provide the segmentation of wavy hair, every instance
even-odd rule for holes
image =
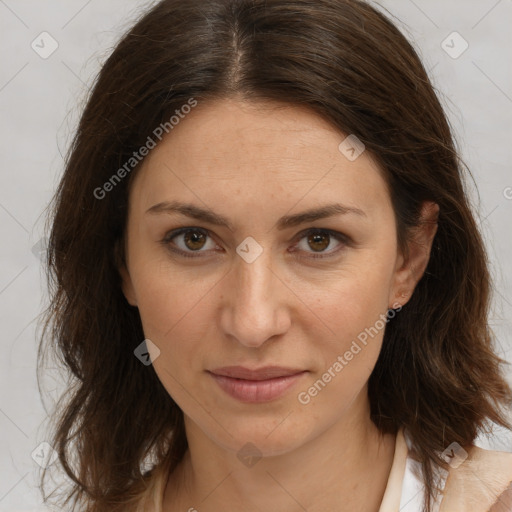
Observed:
[[[370,417],[382,432],[394,433],[403,426],[409,432],[427,490],[424,508],[428,512],[438,491],[435,467],[447,467],[440,454],[452,441],[468,447],[492,422],[511,429],[504,412],[512,400],[488,322],[491,285],[486,253],[465,188],[466,165],[462,162],[439,98],[415,49],[388,16],[362,0],[163,0],[149,9],[120,40],[95,79],[65,162],[65,169],[50,206],[50,229],[46,273],[51,294],[38,353],[38,371],[47,352],[54,355],[72,378],[53,415],[52,445],[71,484],[64,501],[67,509],[81,505],[85,512],[125,511],[143,493],[152,472],[144,470],[167,460],[174,469],[187,449],[182,413],[160,382],[152,366],[142,365],[133,352],[145,338],[138,310],[128,304],[122,292],[119,265],[123,262],[129,186],[140,165],[133,165],[128,178],[108,181],[146,142],[156,129],[193,97],[200,103],[233,96],[248,101],[268,100],[291,105],[308,106],[343,133],[357,135],[380,166],[388,184],[396,217],[399,246],[405,252],[411,228],[418,225],[421,202],[431,200],[440,206],[439,224],[428,266],[406,307],[386,327],[381,354],[369,381]],[[109,194],[97,193],[110,182]]]

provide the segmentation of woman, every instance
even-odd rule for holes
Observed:
[[[45,333],[75,380],[57,417],[52,445],[73,485],[64,505],[89,512],[120,511],[319,510],[392,512],[400,510],[455,512],[511,510],[512,454],[476,449],[473,440],[493,422],[511,429],[505,411],[512,399],[493,345],[487,315],[491,287],[484,248],[463,185],[463,169],[446,118],[417,54],[390,20],[363,1],[334,0],[165,0],[157,4],[125,35],[101,70],[83,114],[54,203],[48,265],[53,291]]]

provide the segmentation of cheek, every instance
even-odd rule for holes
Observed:
[[[161,258],[137,266],[137,261],[133,261],[135,271],[132,277],[136,291],[139,311],[144,329],[145,335],[151,339],[151,335],[165,345],[167,337],[176,337],[176,331],[185,325],[189,328],[199,322],[203,322],[208,306],[209,296],[219,276],[214,276],[210,279],[199,278],[197,272],[180,270],[177,266],[172,266]]]
[[[360,389],[369,377],[379,356],[385,329],[388,323],[388,299],[392,278],[392,269],[390,264],[379,263],[379,259],[370,254],[367,258],[360,257],[357,263],[346,266],[343,271],[327,276],[323,283],[318,283],[312,288],[303,287],[299,293],[311,298],[314,315],[308,314],[308,321],[302,324],[302,328],[308,330],[308,337],[311,341],[310,347],[319,357],[314,377],[329,385],[330,389],[336,389],[344,395]]]
[[[151,340],[159,349],[159,355],[153,361],[153,367],[160,381],[174,401],[184,410],[194,413],[194,408],[198,403],[197,399],[190,399],[199,395],[194,390],[194,382],[198,374],[204,370],[202,358],[205,352],[205,340],[213,338],[207,331],[213,323],[210,317],[212,310],[208,303],[208,291],[204,284],[188,282],[186,287],[175,279],[162,275],[157,280],[150,276],[145,281],[145,286],[139,290],[139,309],[145,337]],[[201,414],[200,407],[194,414]]]
[[[309,378],[298,391],[297,400],[304,408],[304,413],[321,415],[326,422],[334,422],[346,411],[365,387],[379,357],[385,330],[388,323],[386,293],[376,288],[376,281],[373,287],[346,280],[344,286],[340,286],[337,291],[323,300],[319,313],[322,319],[329,327],[322,336],[310,337],[315,343],[311,343],[310,348],[317,358],[318,364]]]
[[[345,265],[342,269],[323,275],[320,280],[312,281],[298,280],[294,287],[294,291],[297,296],[301,297],[315,315],[308,314],[308,324],[312,327],[314,323],[321,330],[323,339],[343,343],[355,337],[366,328],[373,326],[388,309],[388,301],[392,280],[392,269],[390,264],[379,263],[378,259],[366,255]]]
[[[147,264],[133,277],[137,291],[138,306],[145,337],[151,340],[158,348],[160,352],[153,365],[162,383],[173,398],[179,397],[183,387],[187,389],[191,388],[192,376],[204,370],[205,346],[220,337],[214,331],[216,325],[214,315],[215,308],[212,302],[215,296],[215,286],[220,277],[216,275],[209,279],[199,278],[191,272],[178,271],[165,263],[159,262],[151,265]]]
[[[373,293],[374,290],[365,290],[360,287],[355,287],[346,291],[347,295],[339,294],[340,300],[325,306],[322,310],[323,317],[330,328],[327,335],[320,338],[322,342],[315,347],[322,355],[323,367],[319,369],[322,374],[328,371],[337,375],[344,375],[337,381],[346,381],[344,385],[348,389],[357,384],[361,379],[366,380],[372,371],[380,352],[383,337],[387,322],[387,308],[384,294]],[[329,375],[325,375],[325,380],[329,382]]]

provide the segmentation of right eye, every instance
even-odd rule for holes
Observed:
[[[208,252],[206,251],[200,250],[204,248],[208,238],[210,236],[208,231],[201,228],[189,227],[185,227],[169,232],[161,242],[164,245],[174,252],[185,257],[200,257],[200,254],[193,254]],[[177,239],[178,243],[173,241]]]

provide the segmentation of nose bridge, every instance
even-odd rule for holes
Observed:
[[[268,338],[281,333],[286,329],[288,324],[282,302],[282,284],[275,274],[272,268],[272,255],[270,250],[263,250],[255,259],[243,257],[243,252],[234,263],[235,267],[230,274],[228,294],[229,298],[223,315],[224,331],[234,337],[241,343],[248,346],[258,346],[265,342]],[[242,242],[237,251],[248,249]],[[249,251],[256,249],[249,245]]]
[[[263,253],[250,263],[242,258],[236,263],[236,268],[234,274],[236,282],[238,300],[244,305],[256,307],[260,301],[263,304],[268,297],[274,279],[274,275],[272,271],[270,251],[263,251]]]

